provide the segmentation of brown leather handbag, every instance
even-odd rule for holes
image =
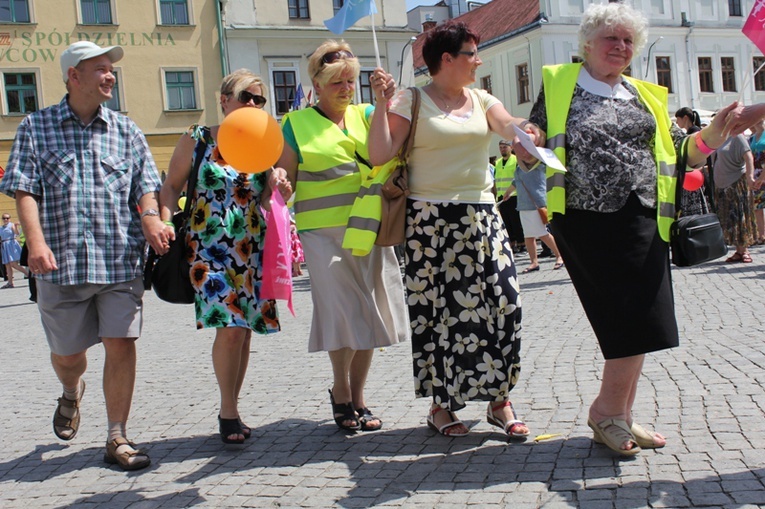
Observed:
[[[401,244],[405,241],[407,197],[410,193],[408,185],[408,158],[413,144],[420,105],[420,90],[416,87],[410,87],[412,94],[412,108],[411,121],[407,138],[397,156],[398,162],[396,167],[382,187],[382,212],[379,229],[375,242],[377,246],[393,246]]]

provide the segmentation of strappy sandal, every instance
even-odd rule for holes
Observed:
[[[81,379],[81,385],[80,398],[77,400],[71,400],[63,396],[58,399],[58,403],[53,418],[53,427],[54,433],[60,440],[69,441],[74,439],[78,431],[80,423],[80,413],[79,409],[81,400],[85,390],[86,385],[84,379]],[[61,411],[62,408],[73,409],[71,418],[65,416]]]
[[[463,437],[468,435],[468,433],[446,433],[449,429],[458,425],[465,425],[462,421],[458,419],[454,412],[445,409],[439,406],[432,409],[427,417],[426,421],[428,426],[440,434],[449,437]],[[435,422],[435,416],[439,411],[446,411],[451,421],[438,427]]]
[[[743,260],[743,256],[740,252],[735,252],[734,254],[729,257],[724,261],[727,263],[733,263],[742,262]]]
[[[245,439],[249,439],[251,435],[251,428],[244,423],[241,419],[241,418],[242,417],[238,418],[239,424],[242,430],[242,433],[245,438]]]
[[[359,416],[358,419],[360,426],[361,431],[375,431],[381,429],[383,424],[381,419],[373,415],[371,411],[367,407],[363,407],[356,410]],[[375,425],[368,424],[373,421],[377,421],[380,423]]]
[[[507,435],[512,438],[520,438],[524,439],[529,436],[530,433],[526,424],[522,421],[516,418],[506,421],[504,421],[496,416],[494,412],[506,407],[509,406],[513,414],[513,417],[518,417],[511,402],[508,400],[495,405],[489,404],[487,411],[487,420],[491,425],[496,426],[504,430]],[[525,432],[516,430],[521,427],[525,427],[528,429]]]
[[[135,444],[123,437],[119,437],[106,443],[106,452],[104,456],[104,461],[109,464],[117,464],[122,470],[131,471],[142,469],[148,467],[151,461],[147,454],[141,450],[136,448]],[[117,452],[120,446],[128,446],[134,449],[119,453]]]
[[[239,445],[244,443],[245,438],[239,439],[230,439],[229,436],[234,435],[245,435],[241,426],[239,418],[225,419],[218,415],[219,425],[219,430],[221,441],[225,444],[234,444]]]
[[[588,426],[594,431],[594,441],[605,445],[618,454],[625,456],[633,456],[641,452],[641,449],[625,420],[612,418],[596,423],[591,419],[588,419]],[[621,447],[624,442],[632,442],[633,445],[631,449],[622,449]]]
[[[331,389],[328,389],[333,413],[333,418],[337,426],[343,430],[356,431],[361,429],[361,424],[358,416],[353,406],[352,402],[336,404]],[[354,424],[350,425],[344,423],[351,420]]]

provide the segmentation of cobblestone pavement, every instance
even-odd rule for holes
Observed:
[[[295,282],[295,319],[282,305],[283,333],[255,338],[241,405],[243,419],[253,428],[253,436],[242,449],[225,448],[217,435],[218,394],[210,358],[212,332],[193,329],[193,307],[166,304],[147,293],[144,333],[139,343],[139,372],[128,433],[151,454],[153,465],[145,471],[126,473],[102,463],[106,430],[105,412],[99,387],[103,354],[100,347],[91,349],[80,433],[70,444],[56,440],[50,423],[60,388],[51,369],[36,306],[28,302],[26,285],[0,292],[3,325],[1,347],[0,508],[308,507],[362,507],[443,508],[497,505],[518,508],[765,507],[765,381],[763,336],[765,248],[754,247],[752,264],[715,263],[673,271],[682,342],[680,348],[648,355],[635,409],[636,420],[667,435],[668,447],[618,460],[603,446],[593,444],[586,420],[588,405],[598,391],[602,359],[565,270],[552,271],[553,259],[541,259],[542,271],[520,276],[523,295],[523,373],[512,395],[515,407],[536,434],[557,434],[549,440],[510,443],[485,421],[485,405],[473,402],[459,414],[473,429],[468,437],[451,439],[437,435],[424,425],[428,401],[414,398],[408,343],[376,352],[368,387],[368,403],[386,422],[381,432],[344,435],[333,425],[328,398],[332,372],[326,354],[306,354],[306,340],[311,317],[310,280],[306,274]],[[518,258],[519,270],[528,264],[528,257]]]

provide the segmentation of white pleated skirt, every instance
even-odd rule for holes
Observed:
[[[344,348],[363,350],[389,346],[410,339],[410,328],[400,267],[393,248],[375,246],[369,255],[361,257],[353,256],[350,250],[341,248],[345,227],[337,227],[301,232],[300,236],[310,277],[313,306],[313,315],[308,347],[310,352],[338,350]]]

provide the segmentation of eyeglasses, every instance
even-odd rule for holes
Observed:
[[[356,57],[350,52],[345,50],[338,50],[340,51],[331,52],[324,55],[321,60],[323,64],[329,64],[334,62],[340,59],[351,59]]]
[[[457,54],[465,55],[471,57],[473,57],[477,55],[477,51],[458,51]]]
[[[247,104],[252,100],[254,105],[258,108],[263,108],[267,102],[266,98],[260,95],[254,94],[245,90],[240,92],[237,99],[243,104]]]

